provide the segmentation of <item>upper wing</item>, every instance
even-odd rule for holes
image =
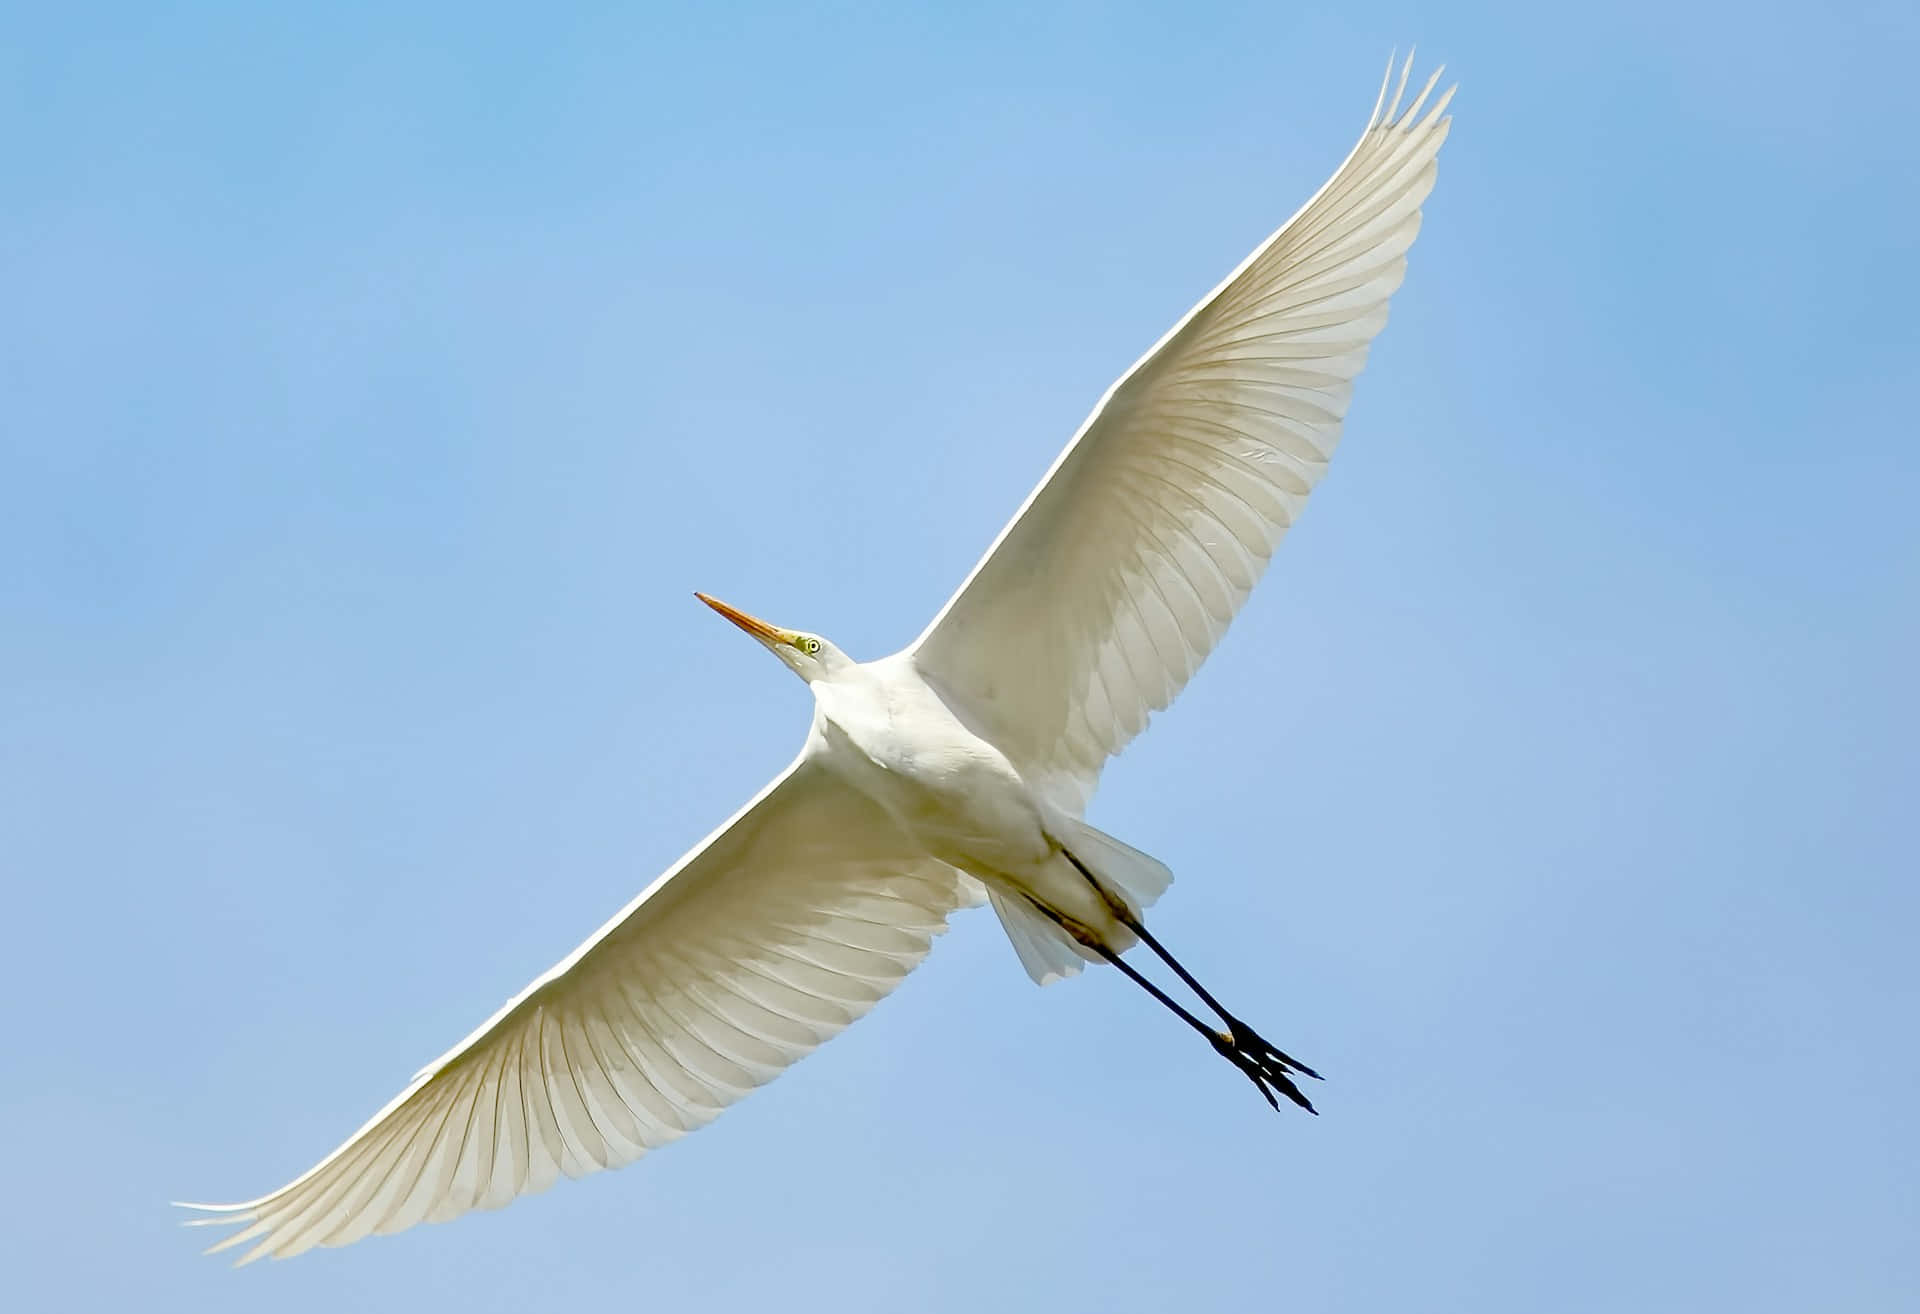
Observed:
[[[1405,114],[1398,112],[1411,58],[1389,107],[1382,91],[1361,141],[1322,189],[1109,389],[1057,462],[911,650],[920,671],[988,720],[996,740],[1057,793],[1084,802],[1103,765],[1173,699],[1224,632],[1320,476],[1337,441],[1350,392],[1401,278],[1450,120],[1442,117],[1451,89],[1422,117],[1438,71]]]
[[[922,959],[952,910],[970,900],[959,873],[912,850],[878,808],[802,758],[583,944],[452,1050],[419,1073],[404,1091],[322,1162],[280,1190],[241,1204],[188,1206],[219,1214],[196,1222],[250,1224],[212,1248],[258,1242],[243,1258],[282,1257],[505,1204],[568,1176],[619,1166],[707,1121],[868,1011]]]

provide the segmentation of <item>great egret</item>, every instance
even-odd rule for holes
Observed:
[[[562,961],[430,1066],[338,1149],[288,1185],[247,1203],[188,1206],[214,1215],[194,1222],[247,1224],[211,1249],[255,1243],[241,1261],[286,1256],[504,1204],[569,1176],[620,1166],[700,1125],[858,1018],[920,961],[955,909],[989,899],[1032,979],[1044,985],[1096,960],[1113,964],[1198,1031],[1278,1108],[1277,1094],[1310,1109],[1294,1078],[1315,1075],[1219,1006],[1147,931],[1142,915],[1171,881],[1167,868],[1080,819],[1103,765],[1170,702],[1221,636],[1324,469],[1371,340],[1385,324],[1448,129],[1448,91],[1427,109],[1438,71],[1403,114],[1410,57],[1388,104],[1389,71],[1361,140],[1322,189],[1117,381],[958,591],[909,648],[860,664],[819,635],[776,627],[700,594],[810,684],[817,708],[801,754],[755,798]],[[1206,1024],[1120,957],[1139,942],[1158,955],[1221,1021]]]

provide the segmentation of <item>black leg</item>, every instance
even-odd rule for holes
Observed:
[[[1283,1070],[1319,1080],[1321,1076],[1316,1071],[1274,1047],[1250,1027],[1225,1009],[1144,926],[1121,901],[1108,894],[1091,871],[1072,852],[1061,850],[1067,859],[1106,901],[1118,920],[1167,965],[1225,1024],[1236,1044],[1271,1064],[1277,1064]]]
[[[1254,1083],[1268,1103],[1277,1110],[1276,1090],[1309,1113],[1318,1113],[1292,1080],[1287,1068],[1263,1060],[1259,1054],[1249,1051],[1238,1035],[1213,1030],[1093,935],[1029,896],[1029,902],[1043,915],[1058,925],[1077,942],[1087,947],[1120,971],[1188,1025],[1205,1037],[1216,1051],[1231,1062]]]

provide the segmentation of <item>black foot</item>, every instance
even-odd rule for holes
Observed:
[[[1264,1061],[1277,1065],[1283,1072],[1290,1072],[1316,1080],[1323,1080],[1316,1071],[1274,1047],[1245,1023],[1229,1015],[1224,1017],[1237,1047]]]
[[[1318,1113],[1294,1081],[1292,1076],[1300,1075],[1319,1079],[1319,1074],[1278,1050],[1237,1019],[1227,1018],[1231,1033],[1214,1033],[1214,1047],[1254,1083],[1271,1107],[1278,1110],[1277,1093],[1285,1095],[1291,1102],[1308,1112]]]

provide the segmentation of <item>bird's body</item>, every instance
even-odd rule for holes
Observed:
[[[1063,850],[1080,827],[1066,811],[1044,797],[1017,764],[982,732],[982,719],[969,715],[960,697],[937,690],[919,672],[910,652],[871,662],[847,665],[811,682],[817,708],[803,754],[879,806],[918,849],[1011,898],[1031,898],[1099,937],[1116,953],[1131,947],[1134,939],[1099,892],[1068,861]]]
[[[990,900],[1025,970],[1041,985],[1105,962],[1146,989],[1238,1068],[1277,1109],[1281,1097],[1312,1109],[1293,1078],[1317,1076],[1226,1011],[1149,932],[1142,918],[1172,880],[1166,866],[1087,824],[1084,813],[1104,765],[1173,699],[1219,640],[1327,466],[1357,377],[1402,276],[1447,131],[1446,94],[1425,110],[1437,73],[1402,114],[1410,60],[1388,105],[1385,86],[1359,142],[1323,188],[1119,378],[954,596],[913,644],[893,656],[858,664],[820,636],[776,627],[701,595],[812,686],[816,711],[802,751],[784,772],[576,949],[433,1063],[325,1159],[276,1191],[238,1204],[189,1206],[244,1226],[212,1248],[253,1243],[244,1258],[282,1257],[502,1205],[570,1176],[621,1166],[697,1127],[864,1014],[918,963],[956,910]],[[1204,1022],[1121,957],[1137,943],[1152,951],[1219,1021]]]
[[[979,878],[1022,870],[1045,859],[1048,846],[1046,812],[1016,765],[968,722],[964,710],[951,704],[921,678],[907,655],[896,656],[850,666],[835,676],[814,681],[815,715],[804,750],[851,788],[871,798],[923,852]]]

